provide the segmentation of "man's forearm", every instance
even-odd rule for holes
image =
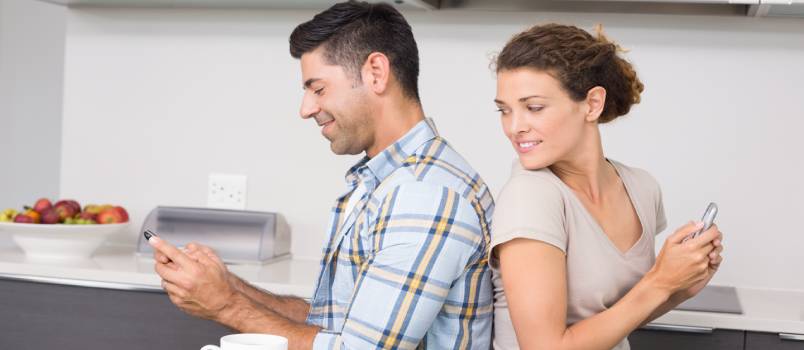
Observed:
[[[233,274],[230,274],[230,282],[235,286],[236,290],[250,299],[255,303],[278,314],[291,321],[302,323],[306,321],[307,316],[311,305],[301,298],[290,296],[284,296],[276,295],[266,291],[261,290],[249,284]]]
[[[264,333],[276,335],[287,338],[289,342],[289,350],[311,349],[316,336],[321,329],[318,327],[291,320],[270,309],[256,303],[244,294],[240,293],[235,295],[226,307],[217,315],[214,320],[241,333]]]

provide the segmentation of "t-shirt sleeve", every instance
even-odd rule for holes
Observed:
[[[497,268],[499,260],[495,257],[494,248],[499,245],[517,238],[523,238],[541,241],[556,247],[566,254],[568,241],[568,237],[565,226],[565,211],[563,197],[559,188],[548,179],[535,175],[519,175],[511,178],[502,190],[496,202],[494,214],[492,219],[490,259],[490,263],[493,268]]]
[[[667,221],[664,208],[662,194],[661,189],[657,184],[657,193],[658,191],[657,200],[657,208],[656,231],[656,235],[660,234],[660,233],[666,229],[667,225]]]

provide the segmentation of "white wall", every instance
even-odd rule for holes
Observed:
[[[21,209],[23,205],[32,205],[40,197],[55,198],[58,194],[60,166],[62,86],[66,19],[64,7],[31,0],[0,0],[0,210],[7,208]]]
[[[500,132],[494,105],[495,82],[488,60],[512,34],[530,24],[546,21],[572,22],[588,29],[598,22],[605,24],[609,35],[628,49],[647,88],[642,102],[629,117],[604,128],[605,146],[609,157],[651,170],[663,185],[669,220],[673,226],[698,218],[708,201],[717,201],[722,208],[718,221],[726,236],[726,261],[715,283],[772,288],[804,289],[803,258],[799,252],[804,243],[797,224],[804,190],[798,181],[804,176],[799,152],[804,146],[798,134],[804,123],[800,101],[804,90],[799,85],[804,79],[804,20],[602,14],[438,12],[408,14],[421,50],[421,92],[426,113],[435,119],[443,135],[477,167],[496,194],[506,179],[513,154]],[[297,113],[301,95],[299,65],[288,55],[287,38],[294,26],[315,14],[305,11],[151,10],[85,9],[69,11],[66,62],[61,194],[99,202],[116,202],[129,206],[136,227],[154,205],[204,206],[208,172],[246,173],[249,177],[248,209],[278,211],[286,214],[295,232],[292,250],[297,256],[318,257],[333,199],[344,190],[343,174],[356,157],[333,157],[314,123],[300,120]],[[137,227],[118,240],[133,243]]]

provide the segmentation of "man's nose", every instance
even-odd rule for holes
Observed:
[[[300,115],[302,119],[307,119],[314,116],[320,112],[320,108],[314,97],[307,93],[305,93],[301,106],[300,111]]]

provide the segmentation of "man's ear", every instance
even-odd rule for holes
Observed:
[[[588,91],[586,98],[584,101],[587,110],[585,118],[588,122],[593,122],[598,120],[603,111],[605,106],[606,96],[606,89],[600,86],[595,86]]]
[[[372,52],[367,58],[362,68],[361,73],[363,84],[371,89],[374,93],[379,95],[384,93],[387,91],[390,78],[390,63],[388,58],[385,54],[377,52]]]

